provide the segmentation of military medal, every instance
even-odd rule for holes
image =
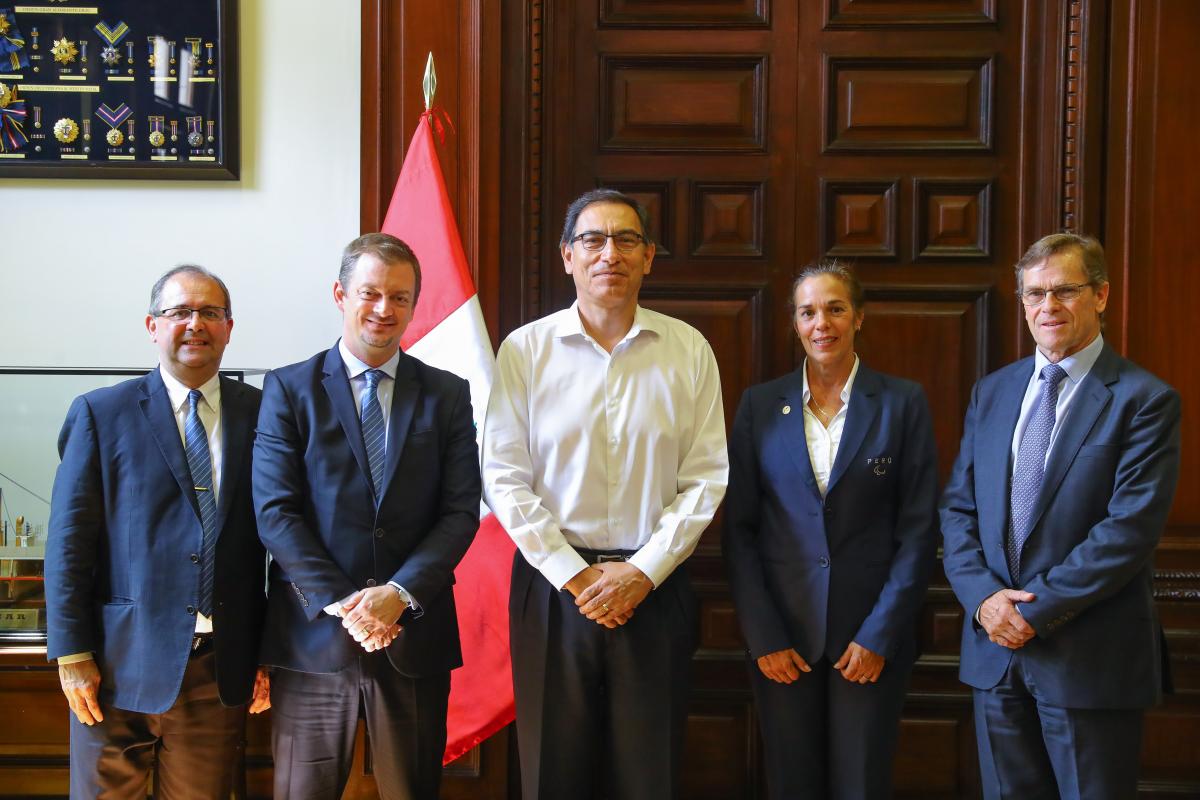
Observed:
[[[25,101],[18,97],[16,85],[11,88],[0,82],[0,153],[15,151],[27,144],[29,140],[23,129],[23,125],[26,115]]]
[[[202,117],[198,116],[186,117],[189,132],[187,138],[188,145],[194,148],[198,148],[202,146],[204,142],[204,137],[201,130]]]
[[[72,118],[65,117],[58,120],[53,127],[53,132],[56,139],[60,142],[65,144],[69,144],[75,141],[79,133],[79,126]]]
[[[178,120],[170,120],[168,124],[170,128],[170,141],[174,142],[178,142]]]
[[[197,37],[195,38],[185,38],[185,42],[190,45],[190,66],[189,73],[193,75],[199,74],[201,70],[200,64],[201,62],[199,49],[202,40]]]
[[[135,140],[134,131],[135,125],[135,121],[132,117],[126,122],[127,131],[126,138],[131,143]],[[131,153],[134,148],[130,148]]]
[[[129,33],[129,27],[124,21],[120,21],[113,27],[102,21],[95,25],[93,29],[107,45],[101,50],[101,59],[108,67],[115,67],[120,63],[121,57],[118,46]],[[129,57],[132,58],[132,52]]]
[[[74,61],[78,55],[78,51],[74,43],[64,37],[54,42],[51,51],[54,61],[62,64],[67,65]]]
[[[34,51],[39,49],[38,37],[39,39],[39,33],[37,28],[33,27],[31,30],[31,36],[32,42],[31,47]]]
[[[41,116],[41,112],[42,110],[40,106],[34,106],[33,109],[34,121],[34,125],[35,129],[39,129],[42,127]]]
[[[206,124],[207,134],[207,138],[206,136],[208,142],[214,142],[215,140],[214,129],[215,131],[215,121],[210,119]]]
[[[148,140],[152,147],[158,148],[164,146],[166,138],[163,132],[164,120],[164,116],[149,116],[148,120],[151,131],[149,135]]]
[[[0,72],[18,72],[23,68],[29,66],[29,59],[25,49],[25,41],[20,32],[17,28],[15,14],[10,17],[11,11],[4,9],[0,9]]]
[[[147,37],[148,49],[148,65],[152,68],[156,67],[157,60],[155,54],[156,41],[160,38],[156,36]]]
[[[90,141],[91,137],[90,130],[90,119],[84,118],[81,122],[82,129],[83,133],[83,137],[82,137],[84,141]]]
[[[103,103],[94,114],[111,127],[104,138],[111,147],[119,147],[123,142],[125,138],[119,126],[132,115],[132,111],[126,103],[122,103],[115,108]]]

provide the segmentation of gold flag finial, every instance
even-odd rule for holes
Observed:
[[[427,62],[422,83],[423,87],[425,106],[426,111],[430,111],[437,88],[437,80],[432,51],[429,52]]]

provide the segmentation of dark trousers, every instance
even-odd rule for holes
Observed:
[[[70,796],[76,800],[95,798],[144,798],[151,775],[155,776],[154,796],[159,800],[208,800],[229,798],[235,783],[241,784],[242,753],[244,749],[246,706],[226,707],[220,701],[215,680],[215,656],[210,645],[205,645],[188,660],[180,693],[172,707],[162,714],[143,714],[101,704],[104,720],[92,726],[83,725],[71,714],[70,751]]]
[[[611,630],[581,616],[569,591],[558,591],[517,553],[515,557],[510,605],[510,630],[516,705],[516,723],[524,800],[585,800],[604,796],[613,800],[668,800],[676,795],[688,691],[690,660],[696,646],[697,604],[684,568],[679,568],[646,598],[627,624]]]
[[[914,659],[910,652],[899,658],[886,663],[877,683],[858,684],[845,680],[828,659],[823,658],[791,684],[781,684],[765,678],[754,659],[748,661],[764,745],[769,797],[778,800],[841,798],[890,798],[893,760],[901,711]]]
[[[1036,685],[1031,681],[1018,650],[1000,684],[989,690],[974,690],[975,726],[980,759],[981,780],[987,800],[1014,798],[1025,800],[1085,798],[1095,800],[1134,798],[1136,794],[1144,709],[1076,709],[1053,706],[1039,699]]]
[[[409,678],[395,671],[382,651],[361,654],[345,670],[331,674],[306,673],[277,668],[272,674],[274,797],[292,800],[338,800],[346,784],[352,764],[357,724],[360,716],[365,719],[370,748],[372,770],[382,800],[436,800],[439,791],[443,753],[445,748],[450,673],[421,678]]]

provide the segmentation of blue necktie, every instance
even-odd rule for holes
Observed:
[[[372,369],[365,372],[366,388],[362,396],[360,412],[362,432],[376,500],[378,504],[381,493],[385,461],[385,428],[384,419],[377,393],[379,382],[385,374],[382,370]]]
[[[1059,383],[1067,376],[1065,370],[1056,364],[1048,364],[1041,370],[1041,386],[1020,443],[1011,481],[1009,538],[1006,543],[1006,557],[1013,582],[1018,584],[1021,551],[1030,533],[1030,524],[1043,479],[1046,456],[1055,422]]]
[[[212,612],[215,554],[217,538],[216,524],[217,518],[217,506],[213,484],[213,470],[207,434],[198,412],[198,404],[203,397],[201,391],[193,389],[188,394],[189,409],[185,424],[185,446],[189,468],[201,516],[202,535],[198,608],[203,615],[211,616]]]

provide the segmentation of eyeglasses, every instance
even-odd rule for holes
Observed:
[[[631,252],[646,241],[645,237],[637,233],[628,231],[611,234],[607,234],[596,231],[588,231],[577,235],[571,239],[572,243],[579,242],[585,251],[598,252],[605,248],[607,240],[611,238],[619,252]]]
[[[165,318],[175,323],[189,322],[194,314],[199,314],[201,319],[206,322],[223,323],[230,318],[229,310],[223,307],[209,306],[201,308],[193,308],[185,306],[179,306],[160,310],[155,316]]]
[[[1065,284],[1047,289],[1039,288],[1028,289],[1017,293],[1023,304],[1028,307],[1038,307],[1045,301],[1047,294],[1052,294],[1059,303],[1068,302],[1078,297],[1084,289],[1092,285],[1091,281],[1082,283]]]

